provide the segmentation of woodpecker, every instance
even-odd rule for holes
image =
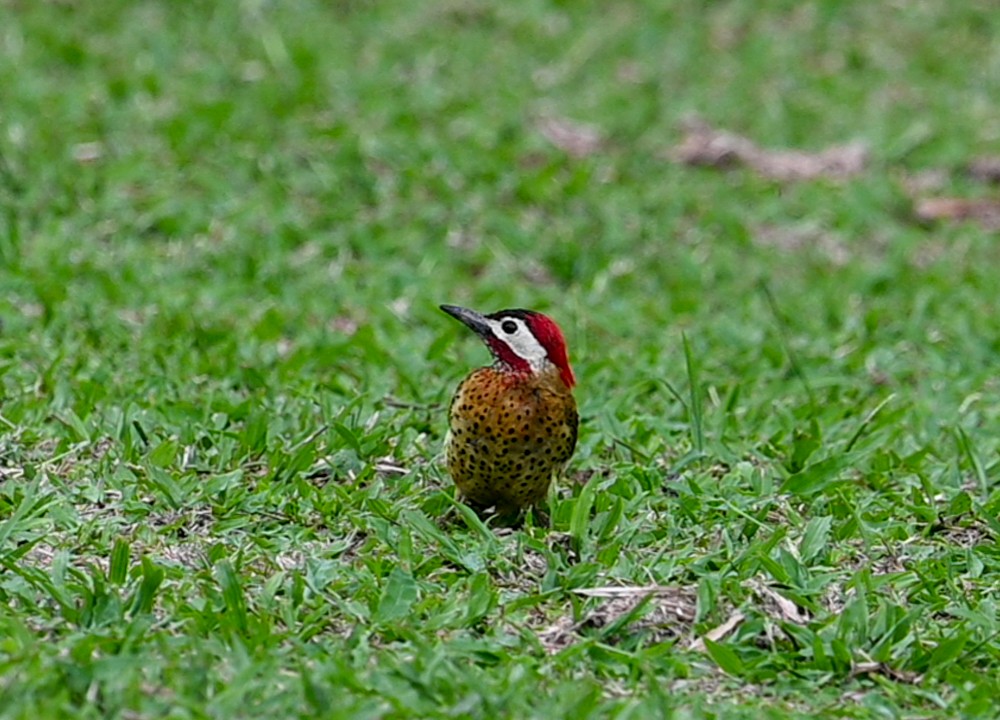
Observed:
[[[449,430],[446,442],[446,464],[460,494],[468,504],[478,509],[494,507],[498,515],[507,515],[544,502],[553,477],[561,472],[575,449],[579,420],[572,389],[576,381],[569,362],[564,336],[556,323],[544,314],[524,309],[509,309],[486,315],[454,305],[441,305],[441,309],[474,331],[494,356],[493,366],[476,369],[460,383],[449,408]]]

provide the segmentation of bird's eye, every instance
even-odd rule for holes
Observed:
[[[503,331],[508,334],[514,334],[517,330],[517,325],[514,321],[506,320],[500,325]]]

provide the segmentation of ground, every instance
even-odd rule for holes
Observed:
[[[1000,266],[994,158],[1000,150],[1000,15],[991,2],[618,2],[206,2],[0,0],[0,718],[546,717],[993,717],[1000,692],[998,386]],[[497,529],[458,505],[440,459],[448,398],[464,374],[488,359],[483,347],[436,306],[542,309],[560,322],[568,338],[582,420],[579,449],[549,502],[549,522]]]

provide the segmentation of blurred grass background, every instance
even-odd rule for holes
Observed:
[[[926,225],[913,220],[914,186],[964,198],[996,195],[961,169],[1000,144],[1000,16],[991,2],[522,2],[4,2],[0,2],[0,620],[1,716],[153,717],[405,716],[620,717],[839,713],[846,716],[989,716],[996,691],[997,380],[997,237],[973,223]],[[518,305],[551,312],[568,334],[585,424],[571,477],[553,499],[553,527],[502,535],[436,526],[451,487],[437,461],[450,391],[486,353],[435,309],[443,301],[489,310]],[[814,150],[856,139],[871,149],[868,170],[847,181],[778,182],[750,171],[683,167],[669,157],[692,115],[770,148]],[[683,622],[640,623],[652,603],[624,616],[572,592],[599,584],[674,586],[694,604]],[[776,616],[752,585],[775,587],[810,613],[803,625]],[[544,130],[551,120],[601,139],[584,153],[566,152]],[[707,653],[686,651],[688,641],[724,623],[738,609],[748,619]],[[543,631],[574,621],[559,644]]]

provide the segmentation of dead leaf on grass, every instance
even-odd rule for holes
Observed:
[[[600,627],[613,622],[623,615],[635,609],[641,602],[650,597],[650,607],[638,625],[642,627],[671,624],[690,624],[694,619],[696,611],[696,593],[689,588],[653,585],[651,586],[607,586],[574,589],[574,593],[588,597],[603,598],[609,601],[598,608],[591,618],[591,625]]]
[[[991,540],[987,528],[976,525],[971,525],[959,526],[957,525],[946,528],[940,532],[939,536],[951,544],[960,547],[968,549],[987,544]]]
[[[945,168],[929,168],[920,170],[901,172],[897,176],[902,187],[910,196],[917,196],[941,191],[952,182],[951,173]]]
[[[829,261],[838,266],[844,266],[851,258],[851,253],[842,238],[837,234],[814,225],[780,225],[766,224],[755,228],[751,237],[753,242],[758,246],[772,248],[786,252],[795,252],[815,248],[825,255]]]
[[[571,615],[562,615],[553,624],[537,633],[537,638],[548,653],[553,654],[557,653],[573,644],[577,638],[576,631],[581,625],[573,621]]]
[[[744,584],[760,598],[764,612],[773,619],[803,625],[809,621],[809,612],[801,608],[793,602],[759,580],[751,579]]]
[[[397,462],[392,458],[387,456],[383,458],[378,459],[374,465],[376,472],[383,476],[400,475],[405,475],[409,473],[409,469]]]
[[[897,682],[916,685],[922,681],[923,677],[921,674],[911,671],[906,671],[897,669],[880,662],[869,661],[865,662],[854,663],[850,673],[851,677],[856,677],[860,675],[881,675]]]
[[[539,639],[549,652],[557,652],[574,643],[579,638],[579,631],[588,628],[606,628],[624,619],[625,623],[620,632],[650,631],[654,642],[662,642],[670,638],[676,638],[688,629],[694,620],[696,609],[696,592],[690,588],[662,586],[611,586],[574,589],[574,593],[603,600],[579,621],[573,622],[570,615],[562,616],[547,628],[538,633]],[[634,612],[637,616],[633,618],[625,617]]]
[[[744,614],[737,609],[725,622],[709,631],[702,637],[696,638],[689,643],[688,650],[695,651],[704,652],[706,648],[704,640],[706,639],[717,642],[732,632],[742,623],[745,618]]]
[[[191,570],[202,569],[210,564],[208,560],[210,544],[200,539],[176,543],[164,543],[157,551],[158,558],[174,566]]]
[[[38,542],[23,556],[22,564],[27,565],[31,565],[38,566],[46,570],[51,568],[55,558],[57,551],[55,547],[45,542]]]
[[[104,150],[102,143],[96,142],[87,142],[79,143],[73,146],[72,151],[73,159],[78,163],[83,164],[92,163],[102,158]]]
[[[603,142],[603,138],[597,126],[573,121],[564,118],[544,117],[537,121],[537,129],[546,139],[560,149],[574,157],[586,157],[599,151]]]
[[[353,336],[357,331],[359,327],[359,323],[354,319],[344,316],[335,316],[330,319],[327,324],[327,328],[333,333],[349,337]]]
[[[1000,156],[984,156],[971,160],[967,167],[968,174],[973,178],[982,182],[993,183],[1000,183]]]
[[[821,178],[843,180],[861,173],[867,167],[869,156],[867,148],[863,143],[855,142],[830,147],[818,152],[810,152],[795,150],[777,150],[762,148],[743,136],[714,128],[700,120],[690,120],[684,126],[685,137],[669,153],[674,161],[688,165],[721,168],[748,167],[764,177],[784,182],[810,180]]]
[[[970,199],[941,197],[943,198],[928,198],[917,201],[914,210],[915,217],[921,221],[928,222],[945,220],[950,221],[964,221],[975,222],[983,228],[990,231],[1000,231],[1000,199]]]

